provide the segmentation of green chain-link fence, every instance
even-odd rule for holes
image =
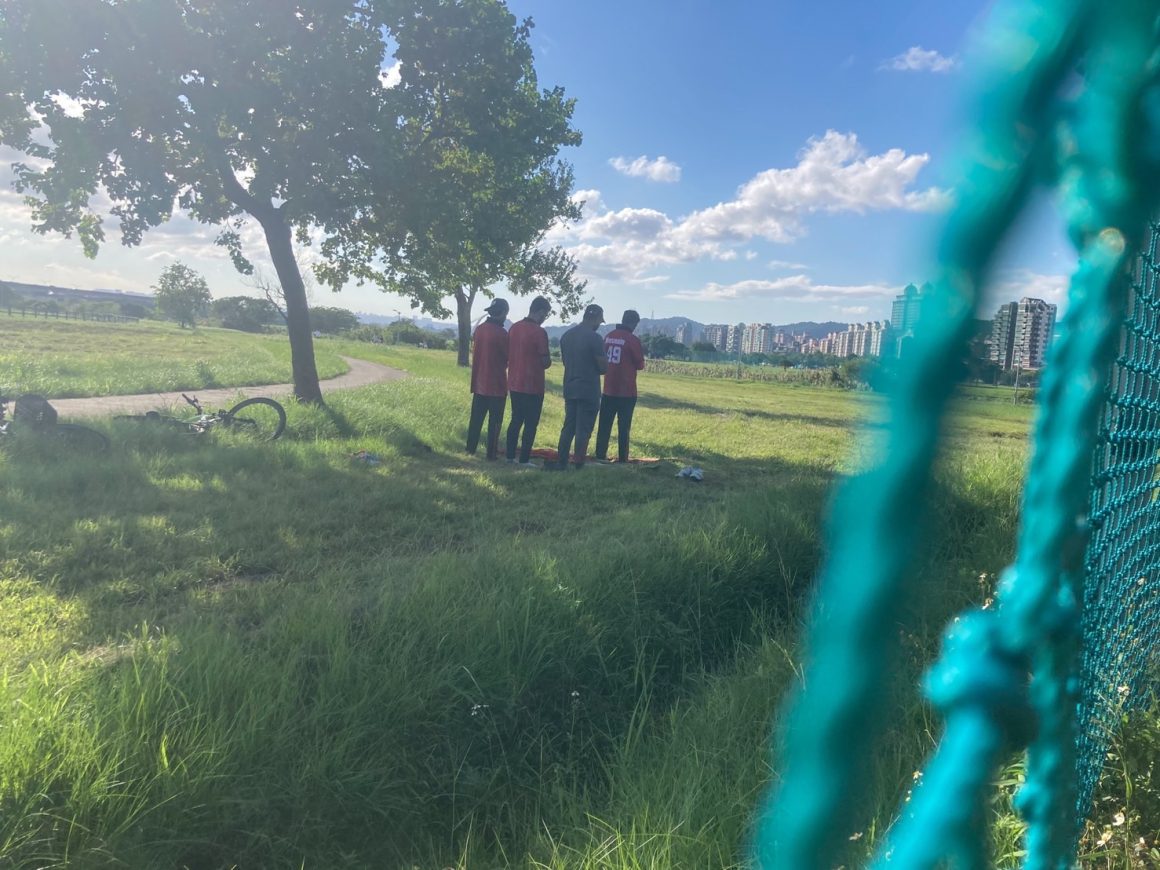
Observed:
[[[1160,618],[1154,562],[1160,547],[1160,516],[1154,508],[1160,428],[1160,306],[1148,219],[1160,202],[1160,99],[1157,94],[1157,3],[1153,0],[1009,0],[994,6],[983,43],[969,68],[979,93],[974,132],[964,144],[954,205],[939,243],[940,276],[925,304],[910,358],[889,401],[889,423],[874,466],[845,482],[836,498],[803,686],[792,700],[778,742],[779,782],[760,819],[756,848],[758,865],[779,870],[828,870],[838,865],[848,831],[861,829],[854,808],[868,805],[865,759],[884,734],[886,684],[898,651],[892,602],[921,593],[907,571],[922,534],[924,506],[956,369],[998,251],[1038,185],[1053,186],[1080,262],[1069,288],[1069,306],[1042,382],[1015,562],[1004,574],[996,608],[965,613],[951,625],[943,654],[927,679],[927,695],[944,716],[944,734],[919,787],[882,845],[872,866],[896,868],[983,868],[989,865],[988,799],[996,766],[1025,749],[1027,775],[1017,805],[1028,825],[1024,868],[1062,870],[1073,865],[1076,839],[1120,708],[1143,697]]]

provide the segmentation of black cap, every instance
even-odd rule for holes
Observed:
[[[500,314],[505,315],[509,312],[509,304],[505,299],[497,297],[483,310],[489,314],[498,315]]]
[[[543,296],[537,296],[532,301],[530,307],[530,311],[534,313],[538,311],[545,310],[551,313],[551,304],[549,299]]]
[[[620,323],[626,325],[630,324],[634,325],[640,322],[641,318],[638,312],[634,310],[629,309],[624,311]]]
[[[584,311],[584,319],[587,320],[594,317],[599,318],[599,322],[601,323],[605,322],[603,308],[597,304],[589,304]]]

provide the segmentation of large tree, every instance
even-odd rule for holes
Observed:
[[[177,211],[222,230],[218,237],[242,272],[253,271],[241,245],[242,220],[250,216],[260,227],[284,297],[296,393],[301,400],[320,401],[307,298],[293,244],[321,236],[326,251],[343,253],[339,274],[352,273],[350,258],[378,252],[363,248],[379,221],[391,221],[390,235],[399,235],[400,216],[419,223],[418,235],[442,224],[424,220],[437,189],[422,190],[413,181],[444,169],[461,180],[453,161],[502,152],[516,141],[502,136],[504,125],[512,122],[511,95],[492,89],[526,84],[521,78],[487,73],[490,65],[505,68],[526,50],[526,34],[498,0],[3,0],[0,17],[0,142],[33,158],[17,167],[17,188],[28,195],[35,230],[77,235],[91,257],[105,239],[100,208],[120,223],[121,242],[131,246]],[[392,45],[402,66],[404,87],[385,87]],[[499,119],[436,123],[437,118],[488,114],[491,103],[503,110]],[[467,129],[485,131],[467,147],[453,144]],[[471,22],[487,23],[472,46]]]
[[[198,317],[204,316],[208,312],[212,299],[207,283],[203,276],[181,262],[175,262],[163,271],[157,284],[153,286],[158,312],[175,321],[182,327],[194,327]]]
[[[514,294],[542,293],[553,297],[562,313],[573,313],[582,308],[585,283],[576,279],[576,262],[561,249],[543,244],[551,227],[579,218],[581,209],[572,200],[572,168],[558,157],[562,147],[580,145],[581,137],[571,124],[574,103],[561,88],[539,88],[530,43],[531,21],[518,22],[502,4],[491,0],[464,0],[434,7],[427,16],[408,19],[399,29],[399,82],[390,90],[403,108],[397,142],[407,169],[404,177],[375,171],[370,196],[346,226],[324,243],[320,278],[335,287],[352,278],[410,298],[413,307],[438,317],[457,315],[460,365],[467,365],[473,305],[479,294],[489,296],[501,285]]]
[[[317,332],[332,335],[355,329],[359,324],[357,315],[346,309],[334,307],[315,306],[312,312],[312,322]]]
[[[279,310],[267,299],[244,296],[223,297],[212,302],[212,310],[220,325],[224,328],[250,332],[261,332],[266,325],[282,322]]]

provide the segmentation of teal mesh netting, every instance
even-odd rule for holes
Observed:
[[[1122,332],[1118,356],[1111,372],[1099,431],[1094,466],[1090,540],[1085,567],[1083,624],[1082,691],[1078,739],[1078,809],[1086,815],[1110,740],[1123,714],[1152,702],[1160,640],[1160,481],[1160,267],[1156,261],[1160,225],[1153,223],[1134,270],[1129,312]]]
[[[865,829],[858,809],[873,805],[866,758],[881,748],[889,714],[889,678],[899,654],[894,603],[924,593],[911,568],[922,539],[928,494],[957,370],[1001,250],[1037,187],[1052,187],[1079,260],[1068,289],[1068,307],[1042,378],[1014,562],[1003,574],[996,605],[956,617],[924,688],[943,720],[942,737],[918,787],[877,849],[874,868],[989,867],[989,801],[997,767],[1025,752],[1026,779],[1016,805],[1026,823],[1025,870],[1066,870],[1074,865],[1077,836],[1121,709],[1143,700],[1160,623],[1153,566],[1160,549],[1160,526],[1152,512],[1160,432],[1160,350],[1154,241],[1148,223],[1160,204],[1160,55],[1157,0],[1003,0],[993,6],[979,50],[966,65],[977,89],[973,128],[962,138],[953,205],[938,244],[938,277],[926,296],[910,355],[889,398],[887,422],[868,468],[844,482],[835,496],[803,678],[781,721],[775,763],[779,778],[758,820],[754,862],[778,870],[830,870],[842,862],[847,832]]]

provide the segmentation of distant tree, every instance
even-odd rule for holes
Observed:
[[[208,286],[204,278],[194,270],[180,262],[175,262],[164,270],[157,284],[153,286],[158,310],[164,316],[175,321],[182,327],[195,327],[197,318],[206,315],[212,300]]]
[[[120,316],[142,319],[148,318],[152,310],[143,304],[135,302],[121,302],[118,306]]]
[[[994,383],[998,372],[998,364],[990,360],[991,321],[976,320],[973,333],[968,343],[966,353],[963,359],[961,376],[962,380],[989,383]]]
[[[6,307],[17,306],[26,301],[6,283],[0,282],[0,306]]]
[[[706,341],[697,341],[692,344],[691,349],[693,352],[702,353],[713,353],[717,351],[717,347],[713,343]]]
[[[458,362],[467,366],[474,302],[479,296],[494,296],[502,284],[513,295],[544,294],[554,298],[556,311],[568,315],[583,307],[585,282],[577,279],[575,260],[560,248],[542,247],[549,229],[580,217],[580,206],[572,201],[573,169],[557,157],[561,147],[579,145],[582,136],[570,125],[574,102],[559,88],[540,90],[534,69],[530,19],[519,23],[498,0],[462,0],[432,4],[426,18],[408,18],[405,45],[399,44],[400,82],[392,89],[408,106],[408,120],[397,131],[407,172],[385,164],[377,189],[341,236],[324,243],[319,277],[333,287],[352,279],[410,298],[412,307],[442,319],[454,308],[458,328]]]
[[[244,296],[233,296],[214,300],[212,304],[212,314],[223,328],[252,332],[261,332],[266,325],[280,321],[279,312],[273,304],[266,299]]]
[[[312,323],[316,331],[325,334],[336,334],[348,331],[357,327],[359,322],[357,316],[348,310],[341,308],[316,306],[312,313]]]
[[[655,334],[640,337],[649,357],[661,359],[673,357],[686,358],[689,350],[683,344],[668,336]]]

